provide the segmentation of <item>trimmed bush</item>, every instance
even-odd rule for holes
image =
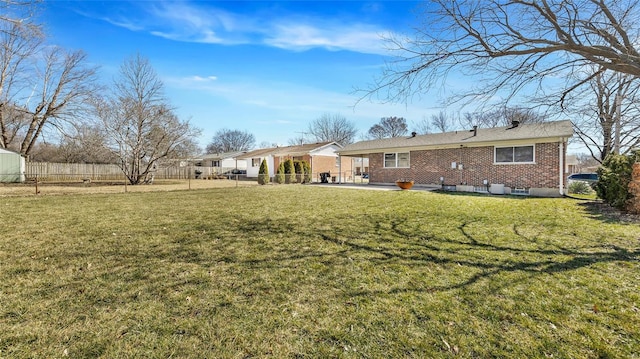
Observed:
[[[311,167],[310,163],[306,161],[301,161],[303,162],[304,176],[304,182],[307,183],[311,183],[312,175],[311,171]]]
[[[270,182],[268,166],[265,158],[263,160],[260,166],[258,177],[258,183],[262,185],[267,184]]]
[[[296,181],[294,164],[292,159],[288,159],[284,162],[285,178],[285,183],[289,184],[290,183],[295,183]]]
[[[593,190],[589,184],[583,181],[575,181],[570,184],[568,188],[568,192],[571,194],[578,194],[587,195],[593,193]]]
[[[279,184],[284,184],[285,182],[285,173],[284,162],[280,162],[275,177],[275,182]]]
[[[296,175],[296,179],[298,183],[304,183],[304,169],[302,163],[302,161],[294,161],[294,167]]]

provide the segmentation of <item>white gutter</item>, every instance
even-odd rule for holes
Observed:
[[[563,185],[564,181],[564,138],[560,138],[559,149],[559,193],[561,196],[564,195]]]

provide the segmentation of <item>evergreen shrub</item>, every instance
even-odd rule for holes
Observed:
[[[294,164],[292,159],[288,159],[284,162],[285,178],[285,183],[289,184],[290,183],[294,183],[296,182],[295,175],[295,171]]]
[[[285,171],[284,162],[280,162],[275,177],[275,182],[279,184],[284,184],[285,182]]]
[[[262,185],[270,183],[268,166],[266,160],[267,159],[263,159],[260,166],[259,170],[258,179],[258,183]]]
[[[311,183],[312,175],[311,170],[311,166],[309,162],[305,161],[303,161],[304,177],[304,183]]]
[[[614,207],[621,209],[625,209],[626,204],[629,202],[632,196],[629,190],[629,185],[632,175],[632,169],[633,165],[640,156],[640,149],[628,155],[621,155],[611,154],[606,157],[601,166],[597,171],[599,177],[595,187],[597,195],[606,203]]]

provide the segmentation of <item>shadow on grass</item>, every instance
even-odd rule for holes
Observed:
[[[565,243],[561,238],[555,244],[538,241],[523,234],[515,224],[502,233],[503,241],[481,240],[474,235],[473,222],[463,222],[446,238],[425,231],[417,221],[393,216],[363,216],[344,220],[359,226],[336,226],[331,229],[303,228],[290,222],[268,219],[246,222],[237,230],[248,238],[270,237],[265,242],[273,241],[273,237],[294,239],[283,243],[277,248],[267,248],[251,255],[235,257],[237,263],[255,269],[278,268],[286,267],[299,270],[314,261],[328,266],[347,275],[354,265],[354,259],[367,262],[380,270],[387,266],[395,266],[418,273],[424,274],[424,268],[435,265],[445,273],[452,272],[439,284],[421,288],[393,285],[387,290],[374,291],[365,289],[347,291],[347,296],[359,296],[422,291],[435,292],[467,288],[483,280],[491,280],[496,276],[508,273],[521,273],[520,277],[548,275],[556,273],[573,271],[600,263],[623,262],[639,262],[640,250],[632,250],[615,245],[593,245],[593,240],[582,243],[571,243],[571,238],[566,239],[570,246],[558,244]],[[499,288],[514,284],[507,281],[494,281],[493,286]],[[482,224],[475,231],[484,231]],[[318,244],[317,237],[326,245]],[[452,273],[461,268],[465,270]]]
[[[585,201],[579,203],[579,206],[583,208],[589,214],[591,218],[608,223],[614,223],[627,224],[640,223],[640,215],[635,215],[622,211],[607,204],[601,201]]]

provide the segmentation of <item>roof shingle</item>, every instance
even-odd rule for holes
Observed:
[[[338,151],[342,155],[373,153],[395,148],[417,148],[473,144],[479,145],[485,143],[558,137],[571,137],[573,133],[572,123],[568,119],[563,121],[545,122],[529,124],[521,124],[516,127],[510,126],[491,128],[478,128],[474,136],[474,130],[462,130],[443,133],[388,138],[376,140],[362,141],[351,144]]]

